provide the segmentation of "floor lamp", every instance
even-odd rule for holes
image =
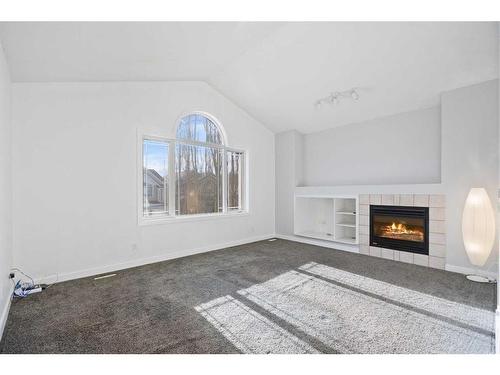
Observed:
[[[469,193],[466,200],[462,218],[462,231],[463,241],[467,255],[471,263],[476,266],[483,266],[491,253],[495,238],[495,218],[492,205],[485,188],[472,188]],[[478,282],[494,282],[494,280],[478,275],[468,275],[467,279]]]

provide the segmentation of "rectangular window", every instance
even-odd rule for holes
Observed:
[[[176,143],[175,169],[176,185],[176,215],[190,215],[197,214],[218,213],[223,212],[223,179],[222,150],[218,148],[180,143]]]
[[[178,216],[201,215],[208,215],[243,212],[246,208],[245,173],[246,154],[242,151],[232,150],[222,145],[203,143],[192,141],[181,141],[151,136],[142,139],[142,160],[141,171],[142,175],[140,183],[139,217],[145,221]]]
[[[230,151],[226,151],[227,175],[227,211],[241,211],[243,208],[243,175],[244,155],[242,152]]]
[[[143,142],[143,216],[150,216],[162,214],[168,214],[168,143],[152,140],[145,139]]]

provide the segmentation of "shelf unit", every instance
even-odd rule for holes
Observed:
[[[302,195],[295,195],[294,225],[294,234],[300,236],[329,241],[350,244],[358,244],[358,201],[357,196],[324,196]]]

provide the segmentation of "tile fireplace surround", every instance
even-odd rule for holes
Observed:
[[[446,249],[446,229],[445,206],[445,195],[425,194],[359,194],[359,233],[360,253],[367,255],[429,267],[440,269],[445,269]],[[369,246],[369,218],[370,205],[408,206],[423,207],[429,207],[429,255],[425,255],[417,254],[401,251]]]

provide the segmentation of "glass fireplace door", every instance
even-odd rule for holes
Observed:
[[[386,206],[370,205],[370,245],[373,246],[428,255],[428,207]]]
[[[418,242],[424,242],[425,226],[425,220],[422,218],[414,218],[402,216],[373,215],[373,221],[374,234],[379,237]]]

